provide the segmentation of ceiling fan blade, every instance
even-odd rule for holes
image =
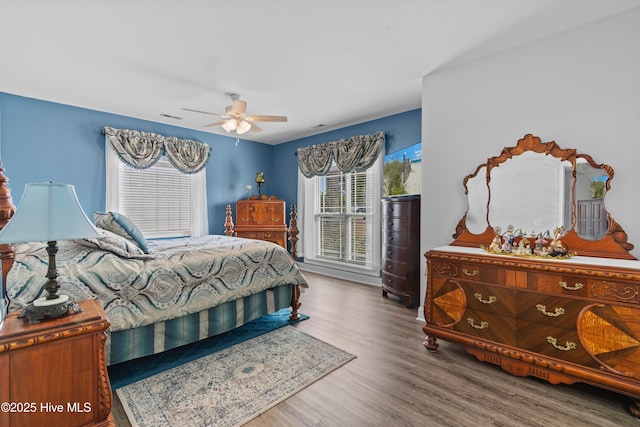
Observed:
[[[252,116],[247,116],[246,115],[245,120],[249,121],[268,122],[287,122],[287,117],[285,116],[281,116],[259,115],[250,115]]]
[[[250,126],[251,126],[250,130],[253,132],[261,132],[262,130],[262,129],[252,122],[249,122]]]
[[[202,126],[205,127],[211,127],[223,124],[226,122],[224,121],[218,121],[211,123]]]
[[[222,116],[224,115],[219,113],[215,113],[204,111],[198,110],[186,108],[181,108],[182,110],[194,112],[206,114],[217,116]]]

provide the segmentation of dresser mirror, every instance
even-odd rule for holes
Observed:
[[[578,154],[575,149],[562,149],[554,141],[541,142],[540,138],[528,134],[518,141],[516,146],[504,148],[500,155],[490,158],[464,179],[463,183],[468,200],[468,209],[456,228],[453,245],[476,247],[489,244],[494,236],[494,229],[506,230],[509,225],[526,235],[549,234],[561,227],[564,231],[563,240],[577,255],[635,259],[629,252],[633,247],[627,240],[627,236],[622,227],[613,220],[605,208],[604,197],[610,186],[614,171],[609,165],[597,164],[588,154]]]

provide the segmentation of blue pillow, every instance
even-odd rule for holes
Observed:
[[[133,221],[124,215],[115,212],[97,213],[94,213],[94,222],[96,227],[112,232],[120,236],[130,240],[136,243],[144,253],[149,253],[147,241],[140,229],[133,222]]]
[[[106,230],[102,230],[103,237],[97,238],[78,239],[74,241],[81,245],[92,248],[96,248],[113,253],[118,256],[124,258],[148,259],[153,258],[153,256],[145,253],[143,251],[136,243],[115,233]]]

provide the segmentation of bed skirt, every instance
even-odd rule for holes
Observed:
[[[111,332],[107,332],[106,351],[107,364],[111,365],[129,360],[154,354],[173,348],[192,343],[234,329],[262,316],[278,311],[291,305],[292,285],[284,285],[233,301],[196,313],[163,322],[132,329]]]

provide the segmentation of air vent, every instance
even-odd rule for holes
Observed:
[[[169,115],[170,114],[161,113],[160,115],[167,118],[178,120],[182,120],[182,118],[177,116]]]

